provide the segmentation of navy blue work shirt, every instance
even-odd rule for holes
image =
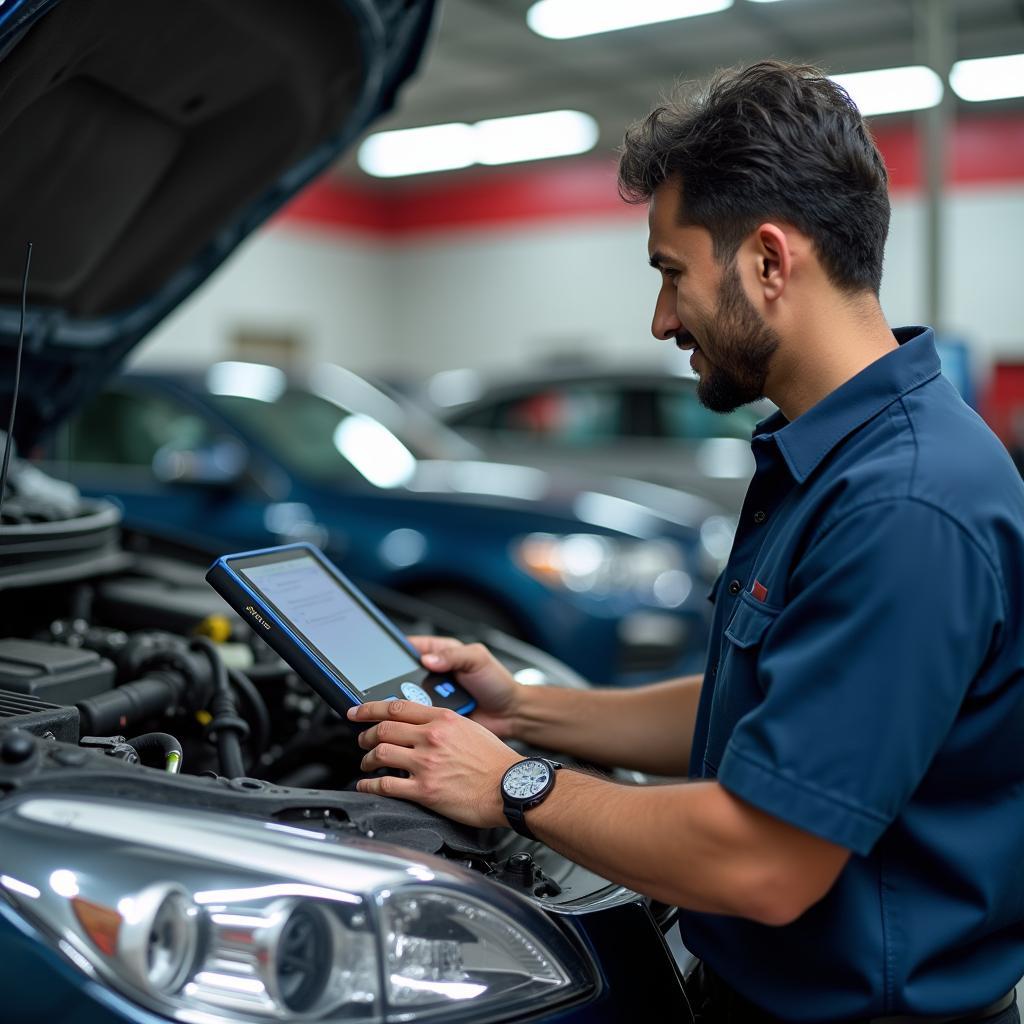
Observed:
[[[768,927],[741,918],[682,912],[682,935],[688,947],[748,1000],[789,1021],[823,1022],[895,1014],[949,1014],[981,1007],[1009,990],[1024,973],[1024,484],[1002,445],[941,374],[931,329],[895,330],[899,345],[790,424],[779,412],[759,425],[752,442],[757,468],[746,498],[730,561],[716,588],[709,656],[694,737],[691,777],[711,779],[768,814],[853,851],[850,860],[825,898],[787,927]]]

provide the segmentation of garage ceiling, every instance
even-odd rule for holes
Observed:
[[[611,153],[620,143],[625,125],[644,115],[677,78],[701,77],[718,67],[770,56],[815,63],[836,74],[924,62],[914,32],[915,0],[785,0],[776,4],[737,0],[732,8],[717,14],[562,41],[543,39],[527,28],[525,15],[533,0],[442,0],[439,23],[419,75],[408,83],[397,110],[374,126],[374,131],[570,108],[591,113],[601,125],[597,153]],[[955,29],[955,59],[1024,52],[1024,0],[949,0]],[[350,153],[336,168],[341,177],[369,182]],[[977,111],[1024,109],[1022,101],[965,106]],[[390,188],[438,179],[438,175],[394,180]],[[444,176],[486,175],[489,171],[478,168]]]

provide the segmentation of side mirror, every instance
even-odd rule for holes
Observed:
[[[214,488],[229,488],[239,483],[244,476],[249,463],[248,450],[239,442],[229,438],[223,438],[211,443],[191,448],[184,448],[169,444],[158,450],[152,459],[152,471],[158,480],[165,483],[197,485]]]

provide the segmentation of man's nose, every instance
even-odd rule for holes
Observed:
[[[668,340],[678,335],[682,329],[682,325],[676,313],[674,301],[669,301],[668,297],[660,295],[657,301],[651,327],[652,335],[659,340]]]

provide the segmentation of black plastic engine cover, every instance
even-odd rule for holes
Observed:
[[[93,651],[48,643],[9,638],[0,640],[0,688],[7,690],[48,700],[56,704],[73,704],[107,691],[114,687],[116,671],[114,664]]]
[[[15,729],[23,730],[39,737],[51,734],[55,739],[76,744],[79,737],[79,714],[77,708],[52,704],[33,696],[0,689],[0,733]]]
[[[322,830],[331,836],[376,838],[422,852],[484,857],[492,853],[501,840],[503,830],[482,830],[458,824],[417,805],[353,791],[316,790],[289,788],[252,778],[229,779],[173,775],[106,757],[102,753],[51,741],[37,741],[34,754],[11,766],[0,761],[0,800],[7,791],[89,795],[245,815]],[[70,711],[77,717],[77,709],[56,709]]]

